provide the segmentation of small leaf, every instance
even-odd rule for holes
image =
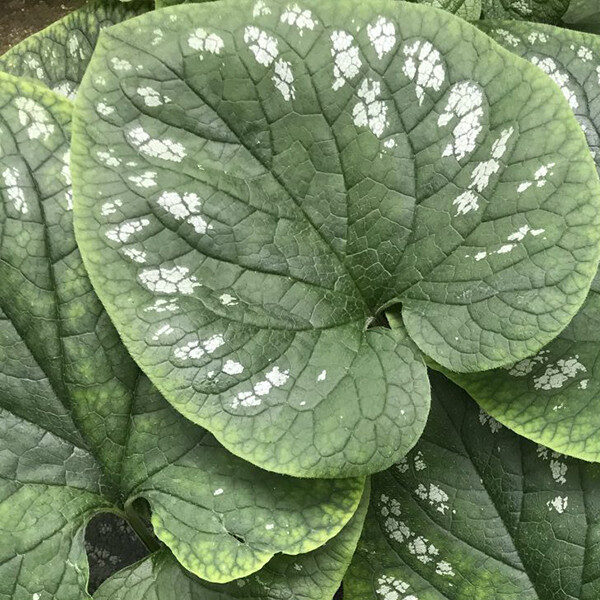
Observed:
[[[350,562],[358,541],[368,506],[369,493],[366,489],[357,512],[337,536],[322,547],[307,554],[293,557],[283,556],[274,558],[258,573],[225,585],[209,584],[191,576],[183,570],[166,551],[155,553],[144,560],[114,575],[100,587],[94,596],[95,600],[278,600],[284,598],[296,598],[304,600],[327,600],[334,595]]]
[[[0,57],[0,69],[15,75],[38,80],[56,92],[73,100],[91,57],[101,30],[114,24],[143,13],[153,8],[152,0],[135,0],[126,5],[118,0],[95,0],[74,11],[45,29],[25,39]]]
[[[129,357],[90,286],[76,245],[72,225],[69,155],[70,103],[40,84],[0,73],[0,172],[2,209],[0,213],[0,472],[0,597],[12,600],[72,600],[86,597],[87,571],[82,531],[92,515],[106,510],[131,514],[135,498],[146,498],[150,502],[155,533],[188,569],[210,581],[226,581],[255,572],[276,553],[297,554],[315,549],[337,534],[355,511],[363,491],[363,480],[298,480],[263,471],[230,454],[206,432],[183,418],[162,398]]]
[[[208,429],[234,453],[262,467],[298,476],[345,476],[374,472],[390,465],[414,445],[424,425],[428,404],[428,383],[419,350],[457,371],[475,371],[508,364],[531,354],[558,334],[583,302],[598,261],[600,186],[583,137],[562,95],[543,73],[493,44],[488,37],[452,15],[413,3],[349,0],[347,13],[340,14],[337,2],[308,0],[294,8],[279,0],[224,2],[173,7],[118,25],[103,35],[78,96],[74,126],[73,161],[78,241],[96,289],[136,361],[179,412]],[[371,326],[389,306],[402,304],[402,323],[392,330]],[[524,180],[536,181],[525,192],[516,191]],[[102,206],[117,202],[119,207],[107,213]],[[148,42],[157,27],[163,34]]]
[[[569,6],[570,0],[482,0],[482,19],[511,19],[549,23],[559,23]]]
[[[600,580],[595,576],[598,559],[597,533],[600,496],[600,466],[565,457],[522,438],[505,428],[484,412],[461,390],[439,375],[432,375],[432,414],[422,438],[406,459],[387,471],[372,477],[372,500],[359,547],[344,581],[344,600],[474,600],[539,600],[560,599],[585,600],[600,597]]]
[[[598,401],[600,393],[600,368],[597,363],[600,352],[600,286],[597,278],[582,308],[569,325],[554,341],[535,355],[502,369],[476,374],[446,374],[470,393],[488,413],[518,433],[560,452],[587,460],[600,461],[600,413]],[[585,134],[596,165],[600,170],[600,42],[597,36],[547,26],[510,22],[492,22],[481,25],[484,30],[510,50],[534,63],[552,78],[568,101]]]

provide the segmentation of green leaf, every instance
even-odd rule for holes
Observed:
[[[294,557],[282,556],[272,559],[260,572],[243,579],[224,585],[208,584],[183,571],[166,551],[161,551],[118,573],[103,584],[94,595],[94,600],[231,600],[235,599],[252,600],[280,600],[284,598],[296,598],[304,600],[327,600],[332,597],[339,586],[355,550],[362,528],[368,505],[369,491],[365,490],[364,496],[355,515],[336,537],[320,548],[310,553]]]
[[[479,19],[481,15],[482,5],[482,0],[409,0],[411,1],[429,5],[433,7],[443,9],[469,21],[474,21]]]
[[[102,37],[78,95],[74,125],[73,161],[78,241],[96,289],[136,361],[179,412],[208,429],[232,452],[262,467],[292,475],[333,476],[363,474],[387,467],[413,446],[425,423],[429,388],[422,360],[411,341],[435,360],[457,371],[481,370],[510,363],[534,353],[562,330],[584,300],[598,261],[600,187],[583,135],[564,98],[543,73],[502,49],[464,21],[442,11],[403,2],[345,0],[344,17],[337,2],[306,0],[298,13],[279,0],[224,2],[172,7],[111,28]],[[386,307],[400,303],[405,329],[368,328]],[[516,189],[525,181],[537,182],[520,195]]]
[[[151,506],[154,532],[189,570],[210,581],[229,581],[256,571],[276,553],[297,554],[315,549],[337,534],[355,511],[363,490],[363,480],[300,480],[265,472],[228,453],[204,430],[184,419],[162,398],[128,356],[88,280],[73,235],[68,159],[71,104],[40,84],[0,73],[0,134],[3,152],[0,158],[0,240],[0,521],[0,599],[15,600],[72,600],[86,597],[87,567],[82,540],[84,526],[94,513],[106,511],[124,512],[137,523],[134,500],[144,498]]]
[[[565,457],[522,438],[503,427],[481,410],[466,394],[439,375],[432,375],[432,414],[421,440],[405,461],[372,478],[372,501],[358,549],[344,582],[344,600],[548,600],[552,599],[591,600],[600,596],[600,581],[597,576],[600,493],[600,466]]]
[[[0,57],[0,69],[15,75],[29,78],[40,81],[53,90],[73,100],[91,57],[101,30],[152,9],[153,3],[149,0],[136,0],[126,5],[118,0],[95,0],[76,10],[47,28],[27,38]]]
[[[580,29],[582,28],[588,30],[595,27],[595,34],[600,28],[600,6],[596,0],[571,0],[567,11],[563,16],[563,21]]]
[[[546,23],[559,23],[569,6],[570,0],[482,0],[482,19],[512,19],[528,21],[534,21]]]
[[[600,415],[597,404],[600,387],[599,355],[600,287],[597,278],[584,305],[566,329],[550,344],[538,353],[506,368],[478,374],[446,374],[470,393],[488,413],[518,433],[560,452],[587,460],[600,461]],[[508,22],[494,22],[481,25],[493,38],[521,56],[527,58],[546,72],[558,85],[571,106],[584,131],[596,165],[600,170],[600,83],[597,76],[600,65],[600,41],[597,36],[560,29],[550,26]]]

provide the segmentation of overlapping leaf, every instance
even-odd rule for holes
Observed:
[[[464,387],[489,413],[515,431],[555,450],[588,460],[600,460],[600,373],[598,365],[600,350],[598,327],[600,320],[600,288],[596,280],[583,307],[570,324],[556,339],[537,354],[506,368],[479,374],[448,374],[452,379]],[[514,52],[526,58],[545,72],[560,88],[585,133],[593,158],[600,169],[600,42],[598,36],[570,31],[549,26],[510,22],[494,22],[481,25],[492,37]]]
[[[568,8],[571,0],[482,0],[482,19],[512,19],[556,24],[560,22]]]
[[[235,453],[265,468],[296,475],[335,476],[371,472],[388,466],[414,444],[424,424],[428,402],[427,380],[420,355],[411,340],[436,360],[456,370],[471,371],[507,364],[535,352],[564,327],[584,299],[598,259],[598,181],[583,136],[563,97],[541,72],[501,49],[473,27],[447,13],[400,2],[347,0],[343,15],[337,3],[308,1],[290,9],[285,2],[225,2],[175,7],[151,13],[112,28],[102,39],[78,96],[73,149],[77,237],[96,288],[135,359],[179,412],[208,428]],[[401,301],[403,323],[392,330],[368,327],[384,308]],[[526,179],[533,185],[518,194],[518,182]]]
[[[359,547],[344,583],[344,600],[471,600],[478,597],[487,600],[593,600],[600,595],[599,552],[598,545],[600,494],[600,466],[563,456],[518,436],[481,411],[467,395],[439,374],[432,378],[433,395],[431,416],[422,438],[406,460],[372,479],[372,501]]]
[[[71,104],[40,85],[0,73],[1,198],[0,221],[1,250],[0,259],[0,531],[0,598],[13,600],[85,598],[87,566],[82,541],[84,525],[95,513],[110,510],[134,514],[134,500],[144,497],[151,505],[154,532],[186,567],[209,581],[227,581],[256,571],[276,553],[302,553],[319,547],[341,529],[358,506],[363,486],[361,479],[328,481],[298,480],[264,472],[226,452],[210,434],[182,418],[165,402],[129,358],[89,283],[73,236],[68,152]]]
[[[480,18],[482,7],[482,0],[409,0],[412,1],[417,2],[446,10],[458,16],[470,21],[474,21]]]
[[[150,10],[154,7],[152,0],[135,0],[125,5],[118,0],[93,0],[42,31],[27,38],[0,57],[0,69],[15,75],[38,80],[53,90],[73,100],[91,57],[101,30],[105,28]]]
[[[249,577],[224,585],[208,584],[192,577],[181,569],[167,552],[161,551],[118,573],[101,586],[94,596],[95,600],[277,600],[290,598],[306,600],[330,600],[338,588],[355,550],[367,510],[369,494],[366,490],[363,499],[355,515],[335,538],[313,552],[295,557],[280,556],[273,559],[259,572]]]

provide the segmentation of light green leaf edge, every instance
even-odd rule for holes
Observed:
[[[340,584],[353,555],[362,529],[368,506],[369,493],[367,484],[360,506],[353,517],[337,536],[315,551],[296,557],[279,556],[273,559],[259,572],[241,580],[224,585],[209,584],[191,576],[182,570],[165,550],[154,554],[114,575],[101,586],[94,595],[94,600],[279,600],[285,598],[304,600],[327,600],[333,597]]]
[[[506,368],[477,374],[456,374],[440,368],[449,377],[469,392],[486,411],[499,421],[519,434],[562,453],[590,461],[600,461],[600,333],[600,286],[596,279],[583,306],[565,330],[552,342],[535,355]],[[600,38],[594,35],[561,29],[547,25],[522,23],[511,21],[480,23],[481,28],[508,49],[533,61],[553,79],[569,102],[583,129],[596,164],[600,168]]]
[[[600,594],[598,533],[600,529],[600,466],[566,457],[520,437],[504,427],[483,411],[461,390],[438,374],[432,374],[432,412],[424,435],[405,461],[372,478],[372,499],[362,536],[350,568],[344,580],[344,600],[553,600],[558,599],[595,600]]]
[[[0,73],[1,117],[4,155],[0,159],[3,235],[0,295],[2,337],[0,389],[1,416],[0,519],[3,540],[0,549],[0,597],[29,600],[34,593],[42,600],[55,595],[63,600],[85,597],[87,566],[82,542],[84,525],[96,512],[113,511],[134,518],[133,501],[140,496],[151,502],[154,531],[190,570],[212,581],[227,581],[256,571],[278,552],[294,554],[316,549],[339,532],[355,511],[363,490],[363,480],[303,481],[264,472],[229,454],[206,432],[185,420],[165,403],[127,355],[89,283],[73,238],[67,153],[71,104],[39,83]],[[246,506],[237,505],[240,498],[247,498]]]

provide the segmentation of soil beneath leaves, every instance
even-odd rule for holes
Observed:
[[[18,42],[32,34],[48,26],[68,13],[84,4],[84,0],[0,0],[0,56]]]

